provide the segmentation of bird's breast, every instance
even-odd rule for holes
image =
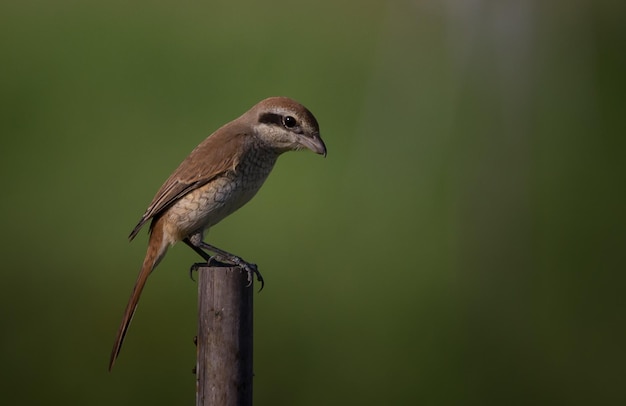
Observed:
[[[246,160],[240,163],[234,171],[227,172],[215,178],[204,185],[190,192],[175,203],[168,211],[168,223],[176,227],[175,233],[182,239],[201,230],[211,227],[247,203],[258,191],[271,171],[276,160],[276,158],[268,160]]]

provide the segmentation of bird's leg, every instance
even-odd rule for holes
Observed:
[[[209,262],[212,257],[212,256],[206,252],[200,247],[192,242],[189,238],[186,238],[182,241],[186,244],[191,248],[205,260]]]
[[[264,280],[256,265],[245,261],[241,258],[202,241],[196,242],[188,238],[183,239],[183,241],[204,259],[208,262],[206,263],[196,263],[191,266],[190,270],[190,274],[202,266],[209,266],[214,260],[218,266],[224,266],[222,261],[226,261],[231,264],[235,265],[246,271],[248,275],[248,281],[250,285],[252,282],[252,275],[256,275],[257,281],[261,283],[261,287],[259,291],[263,289],[264,285]],[[205,251],[207,250],[217,254],[212,256]]]
[[[202,257],[207,263],[195,263],[190,267],[189,274],[191,279],[195,281],[193,277],[193,272],[198,270],[202,266],[209,265],[212,259],[212,256],[206,252],[196,245],[195,246],[189,238],[182,239],[185,244],[186,244]]]

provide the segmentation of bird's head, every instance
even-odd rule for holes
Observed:
[[[254,134],[264,144],[281,153],[292,150],[298,150],[306,148],[318,154],[326,156],[326,147],[319,133],[319,127],[317,121],[311,112],[299,103],[289,98],[283,97],[272,97],[261,101],[252,108],[249,112],[254,123]]]

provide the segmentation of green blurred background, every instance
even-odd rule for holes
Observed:
[[[108,358],[118,324],[145,251],[145,231],[130,245],[126,237],[165,178],[203,137],[269,95],[287,95],[300,101],[316,114],[330,154],[326,160],[307,152],[283,155],[261,192],[249,205],[211,230],[209,241],[259,264],[268,285],[255,299],[255,400],[257,405],[603,405],[626,404],[625,244],[626,240],[625,144],[626,2],[614,1],[280,1],[41,1],[3,2],[0,6],[0,149],[2,279],[0,290],[1,396],[5,404],[133,405],[138,404],[189,405],[194,403],[196,285],[187,275],[188,266],[198,259],[185,245],[176,246],[151,277],[115,371],[107,373]]]

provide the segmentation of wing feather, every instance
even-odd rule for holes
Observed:
[[[245,128],[235,122],[231,122],[218,130],[198,145],[163,184],[155,196],[138,223],[129,235],[130,241],[134,238],[146,222],[159,216],[181,198],[190,192],[210,182],[217,177],[227,172],[236,170],[240,158],[249,146],[249,135]]]

